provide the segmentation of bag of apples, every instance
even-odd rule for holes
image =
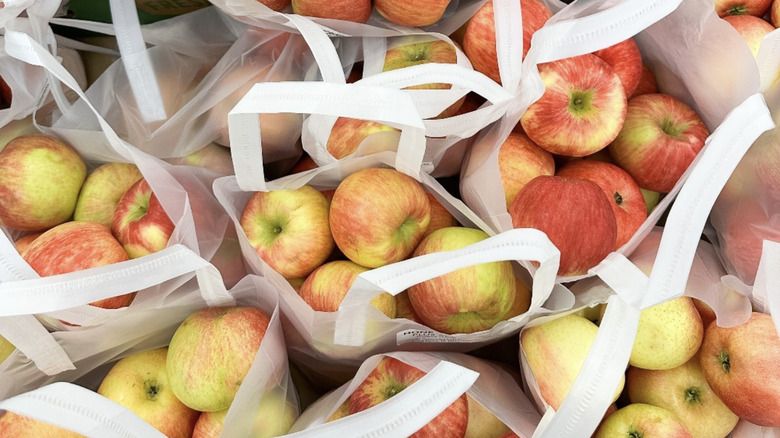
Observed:
[[[190,283],[183,287],[180,296],[164,308],[122,315],[99,327],[92,327],[76,332],[59,332],[54,334],[61,345],[74,357],[75,370],[55,376],[46,376],[17,355],[7,358],[0,369],[3,385],[0,408],[7,411],[0,419],[0,435],[15,436],[22,431],[28,436],[43,436],[44,431],[61,428],[89,436],[112,436],[122,429],[124,436],[210,437],[225,436],[278,436],[286,433],[298,417],[299,402],[289,371],[277,297],[272,286],[260,277],[248,275],[228,292],[217,275],[209,286],[220,290],[226,299],[217,306],[209,306],[201,297],[196,284]]]
[[[357,436],[425,436],[473,438],[531,437],[540,417],[523,393],[517,376],[496,363],[457,353],[411,352],[396,352],[368,357],[349,381],[318,399],[304,411],[287,436],[294,437],[336,436],[340,435]]]
[[[353,84],[303,83],[299,84],[256,84],[229,115],[231,130],[241,147],[259,147],[258,113],[295,112],[373,119],[398,126],[401,131],[399,153],[385,152],[350,158],[267,182],[260,162],[238,160],[236,176],[219,178],[214,185],[215,194],[234,223],[249,271],[263,276],[279,288],[285,320],[289,324],[288,343],[292,359],[326,379],[338,380],[372,353],[402,349],[471,350],[517,333],[529,316],[572,304],[568,292],[553,285],[558,253],[537,230],[521,230],[491,237],[494,233],[436,180],[420,170],[425,130],[410,98],[403,91]],[[542,265],[534,280],[510,260],[535,260]],[[437,279],[440,283],[442,300],[418,298],[435,296]],[[446,277],[449,271],[478,264]]]

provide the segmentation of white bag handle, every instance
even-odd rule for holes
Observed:
[[[530,260],[539,262],[540,266],[534,274],[531,308],[540,306],[549,296],[555,286],[555,281],[560,259],[560,252],[549,240],[543,232],[533,229],[513,229],[457,250],[437,252],[412,258],[362,273],[356,279],[340,305],[335,324],[334,337],[334,344],[353,346],[362,346],[365,342],[366,317],[364,310],[372,298],[384,292],[396,295],[414,285],[461,268],[489,262],[518,260]]]
[[[493,5],[497,59],[500,77],[502,86],[511,92],[516,93],[519,87],[522,69],[522,65],[523,39],[523,30],[521,2],[514,0],[493,0]]]
[[[754,94],[733,110],[707,140],[704,148],[678,184],[683,184],[668,215],[659,247],[642,304],[643,309],[683,295],[700,236],[716,198],[744,155],[757,138],[765,131],[773,128],[774,124],[762,94]]]
[[[374,120],[401,126],[401,134],[397,156],[404,159],[396,162],[396,169],[413,177],[419,175],[425,150],[425,128],[410,97],[402,91],[378,87],[322,82],[276,82],[255,84],[228,114],[229,131],[231,140],[231,150],[237,181],[243,191],[266,191],[268,186],[264,176],[262,157],[261,128],[256,114],[269,113],[279,113],[318,114]]]
[[[342,64],[334,45],[322,27],[305,17],[293,14],[289,14],[285,17],[297,28],[309,47],[321,72],[324,81],[343,84],[346,83],[346,78]]]
[[[164,438],[162,433],[128,409],[93,391],[71,383],[57,382],[26,393],[15,396],[0,402],[0,408],[63,428],[91,438]]]
[[[753,289],[753,302],[757,311],[769,314],[772,316],[776,330],[780,333],[780,243],[767,240],[764,240],[762,255],[759,264]]]
[[[479,373],[451,362],[441,361],[430,371],[417,381],[380,405],[368,409],[328,423],[324,423],[300,432],[284,435],[287,438],[311,438],[327,436],[337,436],[341,438],[363,438],[391,436],[395,437],[410,436],[428,423],[464,394],[477,380]]]

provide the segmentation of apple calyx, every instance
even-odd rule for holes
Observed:
[[[730,357],[728,351],[724,350],[721,350],[718,355],[718,360],[724,372],[728,374],[730,371]]]
[[[697,387],[693,386],[686,389],[685,392],[685,401],[688,403],[701,403],[701,389]]]
[[[618,206],[622,206],[623,202],[623,198],[621,194],[619,192],[615,192],[613,196],[613,197],[615,201]]]
[[[631,429],[628,433],[628,438],[643,438],[644,434],[642,432],[635,430]]]
[[[593,92],[589,91],[573,91],[570,95],[570,102],[569,107],[571,111],[577,114],[590,110],[592,107]]]
[[[148,380],[144,381],[144,387],[147,399],[151,401],[155,401],[162,388],[156,380],[152,379],[153,380]]]

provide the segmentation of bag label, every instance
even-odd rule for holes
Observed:
[[[422,330],[412,329],[403,331],[397,333],[397,344],[400,345],[407,343],[455,343],[459,342],[456,336],[440,333],[434,330]]]

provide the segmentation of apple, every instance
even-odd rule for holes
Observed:
[[[178,157],[166,159],[167,162],[176,165],[187,165],[205,168],[214,172],[220,175],[232,175],[235,173],[231,155],[229,149],[213,142],[193,152],[182,157]]]
[[[692,301],[698,312],[702,320],[703,327],[706,328],[709,324],[717,319],[717,315],[714,311],[708,304],[701,300],[696,298],[692,298]]]
[[[286,278],[304,277],[324,263],[333,250],[335,245],[330,232],[329,219],[329,204],[324,195],[312,187],[306,185],[294,190],[274,190],[266,192],[254,192],[243,209],[239,222],[249,242],[263,261]]]
[[[437,198],[427,191],[426,194],[430,204],[430,221],[423,236],[424,237],[441,228],[451,227],[459,225],[458,222],[452,214],[439,202]]]
[[[544,401],[555,410],[559,408],[568,393],[585,361],[598,332],[598,326],[584,317],[572,313],[534,326],[525,328],[520,334],[520,346],[538,386],[540,394]],[[624,383],[622,378],[612,401],[616,400],[622,391]]]
[[[463,438],[501,438],[512,430],[494,414],[486,408],[471,396],[467,394],[468,408],[468,419],[466,432]]]
[[[290,171],[289,174],[293,174],[302,172],[313,169],[319,166],[317,164],[308,154],[303,154]]]
[[[780,3],[776,0],[772,2],[770,13],[770,21],[776,28],[780,28]]]
[[[122,246],[113,236],[108,228],[101,224],[93,222],[73,221],[68,221],[46,231],[33,241],[23,255],[24,260],[42,277],[57,275],[125,261],[130,259]],[[117,308],[129,306],[136,293],[131,293],[90,303],[93,306],[105,308]]]
[[[459,269],[432,279],[416,284],[408,289],[409,298],[416,313],[427,326],[444,333],[471,333],[489,329],[502,320],[511,308],[515,298],[515,280],[511,261],[503,261],[481,264]],[[422,240],[413,253],[414,257],[433,253],[460,249],[489,238],[488,234],[481,230],[458,226],[439,229]]]
[[[511,307],[502,319],[507,320],[511,318],[525,314],[529,310],[531,302],[532,296],[531,290],[520,279],[516,278],[515,283],[515,299],[514,299]]]
[[[292,0],[292,5],[293,13],[300,15],[322,18],[350,21],[360,23],[366,23],[370,17],[372,12],[372,7],[371,0]]]
[[[337,187],[330,205],[330,229],[337,246],[347,258],[362,266],[374,268],[405,259],[414,249],[420,241],[430,222],[430,205],[425,191],[420,183],[409,176],[394,169],[386,168],[366,168],[357,171],[344,178]]]
[[[381,403],[397,394],[424,376],[424,372],[415,367],[389,356],[384,356],[364,380],[349,397],[349,415],[368,409]],[[427,424],[413,434],[410,438],[462,438],[466,431],[468,419],[468,403],[465,393]]]
[[[629,99],[639,95],[646,94],[651,94],[659,92],[655,76],[654,74],[646,64],[643,64],[641,77],[637,86],[633,93],[629,97]]]
[[[110,162],[101,165],[87,175],[78,197],[73,214],[73,219],[77,221],[90,221],[97,222],[111,228],[114,212],[120,200],[130,187],[143,177],[136,165],[131,163]]]
[[[637,437],[648,438],[693,438],[693,436],[679,419],[670,411],[661,407],[640,403],[632,403],[618,410],[607,418],[601,426],[595,438],[633,438]]]
[[[597,56],[609,64],[617,74],[623,84],[625,96],[631,96],[637,88],[643,75],[643,66],[642,57],[638,47],[632,37],[609,47],[593,52]]]
[[[16,348],[13,344],[12,344],[0,334],[0,363],[2,363],[5,359],[11,355]]]
[[[396,300],[396,318],[405,318],[418,323],[424,325],[424,323],[420,317],[416,313],[409,297],[408,290],[405,290],[395,296]]]
[[[25,253],[33,241],[44,232],[35,232],[33,233],[27,234],[14,241],[14,245],[16,250],[23,257]]]
[[[735,327],[719,327],[713,322],[706,328],[700,354],[701,366],[704,376],[712,389],[729,409],[741,418],[758,425],[766,427],[780,427],[780,348],[780,338],[771,316],[763,313],[753,312],[747,322]]]
[[[21,438],[86,438],[82,435],[26,416],[7,411],[0,416],[0,436],[6,437]]]
[[[349,398],[337,407],[337,408],[325,421],[326,423],[340,419],[345,417],[350,414],[349,409]]]
[[[569,162],[556,172],[556,176],[586,179],[597,184],[612,202],[610,203],[616,218],[617,228],[617,236],[615,250],[627,243],[644,222],[647,217],[647,210],[644,198],[639,187],[634,179],[625,171],[616,165],[605,162],[593,160],[578,160]]]
[[[620,78],[610,65],[594,54],[586,54],[538,65],[539,73],[544,84],[545,91],[542,97],[530,105],[521,118],[521,124],[528,137],[541,147],[554,154],[575,157],[582,157],[596,152],[608,146],[619,133],[626,117],[627,105],[623,85]]]
[[[765,13],[769,10],[773,0],[714,0],[715,6],[715,10],[720,17],[723,17],[733,15],[749,15],[759,17],[763,17]]]
[[[262,396],[255,415],[241,417],[241,421],[251,422],[251,436],[255,438],[267,438],[286,435],[298,417],[296,408],[287,402],[285,393],[277,386],[266,391]],[[229,410],[225,409],[220,411],[200,413],[193,431],[192,438],[219,438],[225,424],[225,419]]]
[[[299,294],[304,301],[315,311],[332,312],[338,311],[340,305],[356,278],[369,269],[348,260],[336,260],[324,264],[315,269],[306,279],[300,287]],[[390,318],[396,318],[396,305],[394,296],[385,292],[372,299],[371,304]]]
[[[699,356],[695,355],[692,359],[680,366],[666,370],[647,370],[631,366],[627,372],[627,381],[626,386],[631,403],[643,403],[661,407],[673,412],[695,438],[722,438],[727,436],[734,428],[739,420],[738,416],[729,410],[711,389],[702,373]]]
[[[11,107],[13,94],[11,88],[8,84],[4,79],[5,78],[0,77],[0,109],[6,109]]]
[[[669,192],[698,154],[709,134],[709,130],[697,112],[681,101],[667,94],[660,93],[640,95],[629,100],[626,118],[622,128],[616,138],[609,146],[609,151],[616,163],[634,177],[640,187],[663,193]]]
[[[590,181],[582,179],[543,175],[533,179],[521,189],[510,207],[509,211],[514,228],[534,228],[544,232],[561,253],[558,275],[563,276],[582,275],[602,261],[607,255],[615,249],[617,234],[617,222],[609,199],[598,185]]]
[[[19,136],[10,141],[0,152],[0,222],[6,226],[20,231],[38,231],[47,229],[71,219],[74,210],[79,191],[86,177],[86,164],[77,151],[67,144],[49,135],[33,134]]]
[[[764,36],[769,33],[775,30],[775,27],[767,21],[757,16],[749,15],[728,15],[722,18],[735,28],[740,35],[745,41],[754,57],[757,57]]]
[[[363,143],[365,153],[388,150],[396,150],[400,136],[400,130],[378,122],[367,120],[339,117],[334,124],[326,144],[327,151],[336,159],[341,159],[354,154]]]
[[[724,264],[728,272],[737,276],[744,282],[750,285],[754,282],[763,251],[763,239],[775,241],[780,240],[780,229],[771,225],[771,217],[762,205],[748,201],[737,204],[729,211],[720,215],[722,223],[713,222],[719,236],[719,250],[724,259]]]
[[[643,197],[646,209],[647,216],[651,213],[659,203],[661,198],[661,193],[641,188],[640,187],[640,191]]]
[[[266,6],[275,11],[280,12],[287,8],[291,2],[290,0],[257,0],[262,4]]]
[[[181,403],[171,390],[166,369],[167,347],[134,353],[119,360],[102,380],[97,392],[107,398],[125,407],[170,438],[190,438],[192,434],[199,413]]]
[[[618,410],[616,403],[612,403],[608,408],[599,424],[596,429],[590,437],[595,438],[598,434],[601,427],[604,423],[605,420],[611,415]]]
[[[145,178],[142,178],[132,185],[120,199],[114,212],[111,231],[131,258],[138,258],[156,252],[165,248],[175,227]]]
[[[428,26],[434,24],[441,19],[451,0],[431,0],[424,2],[420,2],[413,0],[373,0],[373,5],[380,14],[389,21],[403,26],[418,27]]]
[[[523,133],[512,131],[500,146],[498,157],[498,165],[505,197],[507,209],[511,206],[513,200],[522,187],[538,175],[553,175],[555,171],[555,162],[552,154],[541,148]]]
[[[469,21],[463,36],[463,50],[475,70],[484,74],[500,84],[501,82],[498,66],[493,1],[489,0],[475,13]],[[548,19],[552,17],[551,11],[540,0],[521,0],[521,15],[523,34],[523,44],[521,56],[524,58],[530,47],[532,35],[545,24]]]
[[[193,313],[178,326],[170,342],[166,363],[169,380],[172,391],[184,404],[195,410],[213,412],[229,408],[243,380],[251,367],[270,322],[270,316],[258,308],[240,306],[204,308]]]
[[[2,150],[9,142],[17,137],[28,134],[41,134],[41,132],[34,124],[32,115],[20,119],[16,119],[9,121],[0,128],[0,150]]]

